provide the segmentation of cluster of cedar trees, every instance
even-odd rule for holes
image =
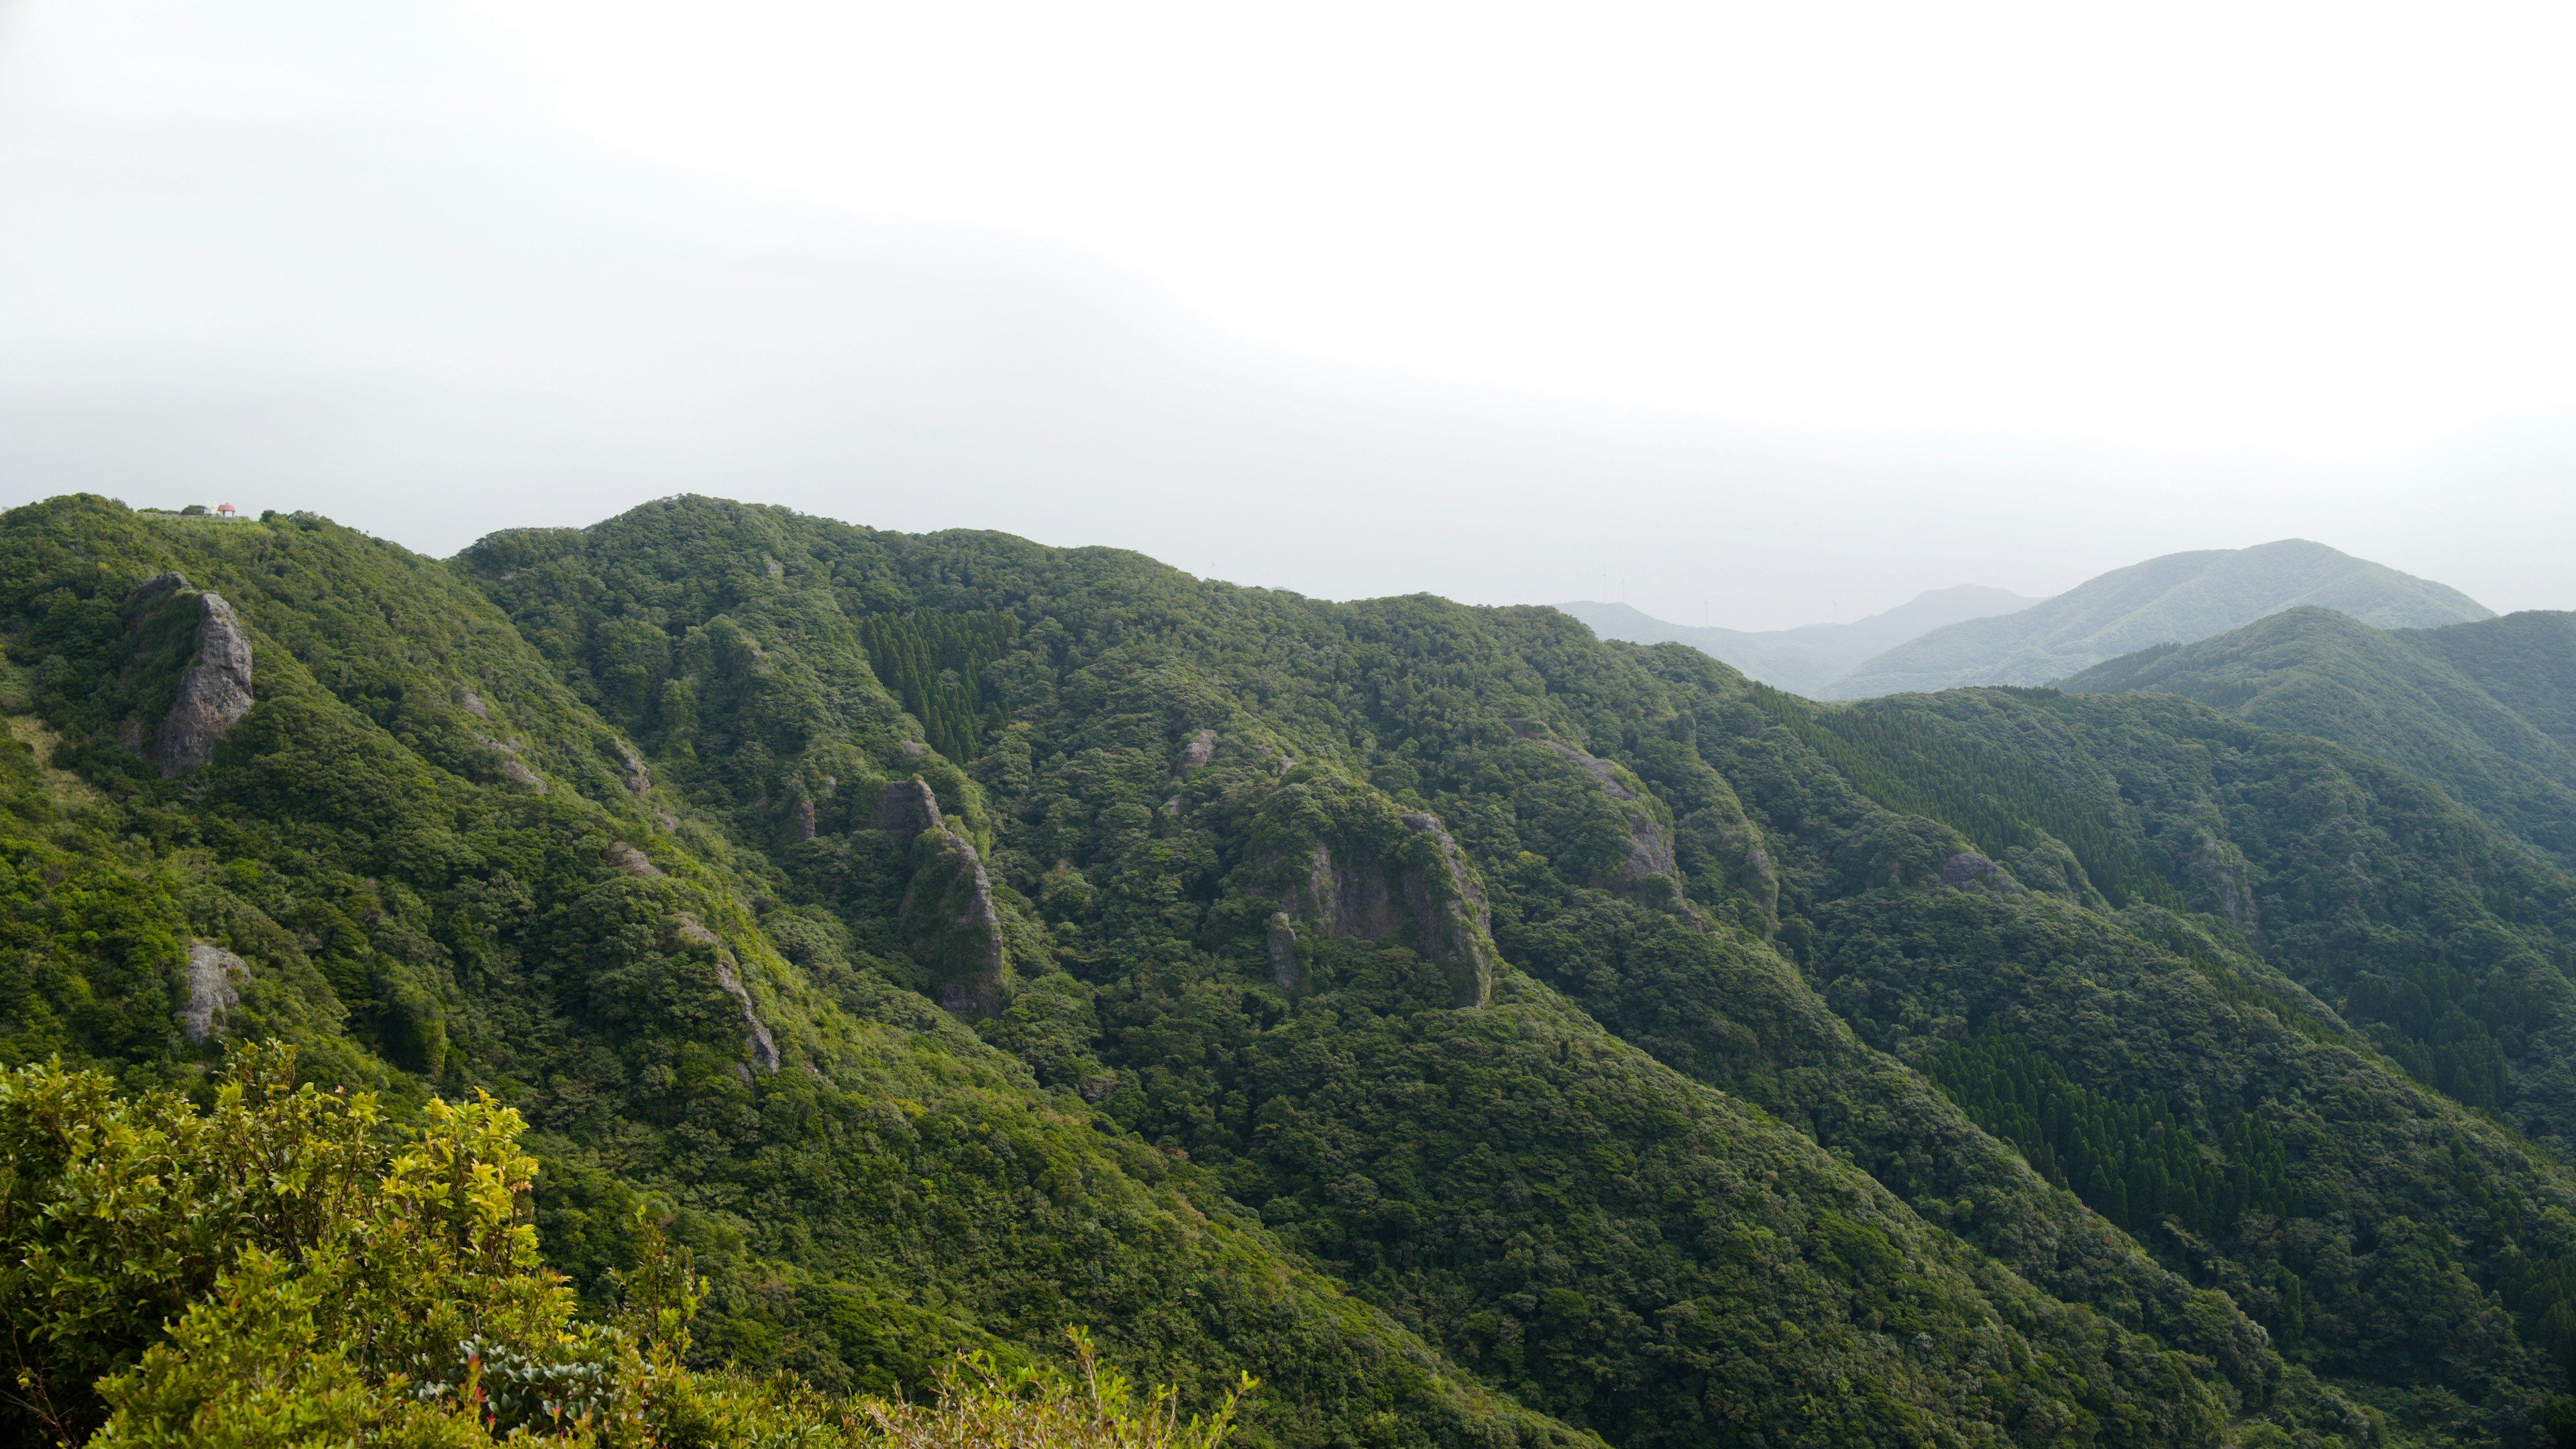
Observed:
[[[876,676],[922,725],[929,745],[951,761],[970,761],[976,757],[987,714],[981,683],[982,670],[1007,652],[1017,636],[1017,620],[999,610],[952,613],[916,611],[862,616],[859,633]]]
[[[2227,1120],[2215,1144],[2204,1144],[2158,1093],[2125,1103],[2082,1086],[2017,1037],[1998,1033],[1953,1046],[1926,1062],[1927,1073],[1983,1128],[2017,1147],[2033,1168],[2145,1243],[2159,1242],[2168,1216],[2201,1238],[2221,1238],[2249,1211],[2284,1219],[2303,1215],[2279,1137],[2260,1115],[2238,1111]],[[2285,1307],[2276,1331],[2294,1342],[2303,1328],[2297,1279],[2291,1274],[2284,1283]]]

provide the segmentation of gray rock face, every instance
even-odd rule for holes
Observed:
[[[520,758],[516,749],[510,743],[478,734],[475,739],[484,747],[502,756],[499,768],[503,775],[514,782],[531,788],[538,794],[548,793],[547,783]]]
[[[1338,863],[1327,846],[1317,843],[1308,858],[1306,877],[1299,892],[1287,902],[1294,914],[1318,927],[1326,936],[1377,941],[1395,934],[1397,918],[1385,873]]]
[[[1215,731],[1203,729],[1181,750],[1179,773],[1185,777],[1206,764],[1213,755],[1216,739]]]
[[[130,611],[145,607],[161,598],[189,587],[189,583],[183,573],[172,571],[156,575],[135,588],[124,602],[124,607]]]
[[[155,744],[155,757],[165,779],[209,762],[217,745],[253,705],[251,643],[229,604],[217,594],[201,595],[198,656],[181,677],[178,697],[160,725]],[[136,591],[137,597],[169,580],[177,580],[151,596],[155,598],[184,586],[185,580],[174,573],[157,577]]]
[[[2024,890],[2013,877],[1986,857],[1973,851],[1962,850],[1947,858],[1939,869],[1939,881],[1945,886],[1959,890],[1975,884],[2009,894],[2021,894]]]
[[[650,777],[647,765],[641,755],[632,746],[621,742],[618,747],[625,771],[624,782],[632,793],[645,794],[650,788]]]
[[[991,1016],[1001,1010],[1006,982],[1006,957],[1002,929],[985,866],[964,834],[944,818],[932,789],[918,777],[888,782],[871,818],[871,827],[910,847],[910,876],[898,916],[909,954],[927,970],[933,996],[950,1013],[971,1019]]]
[[[629,875],[645,878],[660,877],[663,873],[644,852],[624,841],[613,841],[603,853],[607,861]]]
[[[735,959],[723,948],[719,937],[690,912],[680,911],[670,917],[670,928],[678,939],[690,945],[712,949],[715,954],[715,968],[719,986],[735,1001],[743,1017],[746,1049],[763,1070],[773,1073],[779,1069],[780,1057],[773,1034],[758,1015],[753,999],[739,976]]]
[[[1432,958],[1449,965],[1454,1005],[1479,1008],[1489,1003],[1498,954],[1490,941],[1490,908],[1460,848],[1438,820],[1427,813],[1404,814],[1403,823],[1416,834],[1431,837],[1442,853],[1441,880],[1417,881],[1415,872],[1407,872],[1403,883],[1417,937]]]
[[[2247,868],[2240,849],[2231,842],[2223,845],[2213,837],[2204,835],[2190,867],[2192,877],[2214,897],[2232,924],[2257,943],[2264,939],[2253,894],[2247,884]]]
[[[192,943],[184,972],[185,995],[174,1016],[190,1043],[202,1045],[217,1035],[226,1017],[240,1005],[239,987],[249,976],[249,967],[240,957],[209,942],[197,941]]]
[[[1292,919],[1284,911],[1274,913],[1267,926],[1266,946],[1275,984],[1286,990],[1296,990],[1302,982],[1302,973],[1296,954],[1296,930]]]
[[[1285,948],[1288,970],[1294,971],[1295,927],[1299,920],[1329,937],[1368,940],[1402,940],[1425,959],[1441,964],[1448,972],[1453,1005],[1470,1008],[1488,1005],[1498,955],[1490,940],[1490,909],[1460,848],[1434,815],[1415,813],[1400,817],[1409,831],[1428,838],[1438,851],[1433,865],[1394,869],[1380,862],[1341,862],[1320,842],[1312,848],[1303,877],[1281,902],[1282,912],[1273,921],[1268,941],[1276,980]]]
[[[895,835],[900,843],[907,845],[925,830],[942,827],[944,823],[934,792],[924,781],[914,778],[889,782],[873,814],[872,828]]]
[[[992,1016],[1002,1008],[1007,953],[986,870],[971,842],[944,823],[936,829],[925,829],[915,839],[913,873],[899,912],[910,952],[929,972],[936,1000],[952,1014],[972,1019]]]
[[[817,832],[815,806],[810,798],[799,797],[795,802],[792,813],[798,841],[803,842],[814,840]]]
[[[750,994],[739,978],[730,957],[720,954],[715,964],[719,985],[737,1002],[746,1028],[746,1047],[764,1070],[774,1074],[780,1066],[780,1056],[773,1035],[759,1017]]]

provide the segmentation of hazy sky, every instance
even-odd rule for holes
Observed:
[[[1958,581],[2045,593],[2153,553],[2304,535],[2463,587],[2494,607],[2576,607],[2576,187],[2576,23],[2563,8],[2282,6],[1018,6],[543,0],[0,0],[0,503],[85,487],[144,503],[309,507],[440,555],[497,526],[588,522],[649,496],[699,489],[904,529],[966,525],[1139,548],[1196,572],[1338,596],[1430,589],[1481,603],[1614,596],[1677,620],[1763,628],[1869,612]]]

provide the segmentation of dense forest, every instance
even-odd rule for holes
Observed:
[[[2576,864],[2576,614],[2536,611],[2437,629],[2378,629],[2331,610],[2302,607],[2195,644],[2160,646],[2101,663],[2063,682],[2068,692],[2159,692],[2185,695],[2267,728],[2325,738],[2397,764],[2558,861]]]
[[[314,1100],[365,1101],[387,1143],[508,1119],[529,1274],[552,1324],[615,1324],[674,1253],[704,1280],[666,1364],[727,1403],[772,1382],[844,1407],[956,1389],[959,1353],[1023,1384],[1078,1382],[1068,1327],[1187,1412],[1217,1415],[1252,1374],[1233,1437],[1247,1445],[2532,1445],[2576,1442],[2575,883],[2556,856],[2402,760],[2266,727],[2172,694],[1980,689],[1825,706],[1762,687],[1685,646],[1608,644],[1553,609],[1471,609],[1426,596],[1342,604],[1194,579],[1135,555],[970,533],[907,536],[711,499],[668,499],[588,529],[502,532],[441,563],[302,514],[233,522],[141,516],[85,496],[0,515],[0,894],[0,1053],[150,1104],[156,1127],[239,1109],[241,1063],[282,1042]],[[178,1327],[91,1333],[68,1407],[0,1406],[26,1443],[118,1429],[274,1249],[261,1237],[154,1281]],[[26,1237],[41,1197],[0,1188],[0,1229]],[[53,1291],[2,1268],[0,1294]]]

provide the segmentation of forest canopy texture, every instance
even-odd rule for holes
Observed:
[[[74,496],[0,514],[0,1060],[15,1077],[0,1297],[61,1312],[64,1169],[32,1116],[44,1093],[175,1141],[266,1093],[378,1185],[410,1142],[473,1139],[497,1176],[486,1262],[520,1332],[653,1352],[743,1414],[931,1396],[965,1353],[1000,1376],[1074,1371],[1069,1326],[1186,1412],[1217,1414],[1251,1374],[1234,1441],[1259,1446],[2546,1445],[2576,1442],[2576,887],[2532,792],[2466,801],[2406,759],[2274,729],[2175,693],[1973,689],[1825,706],[1762,687],[1685,646],[1609,644],[1550,608],[1471,609],[1426,596],[1342,604],[1194,579],[1135,555],[968,532],[907,536],[707,498],[667,499],[588,529],[505,531],[442,563],[303,514],[222,523]],[[16,1334],[0,1426],[25,1443],[137,1433],[220,1321],[265,1291],[323,1313],[267,1218],[56,1334]],[[685,1335],[634,1326],[677,1253],[703,1281]],[[402,1351],[446,1373],[459,1319],[421,1319]]]

